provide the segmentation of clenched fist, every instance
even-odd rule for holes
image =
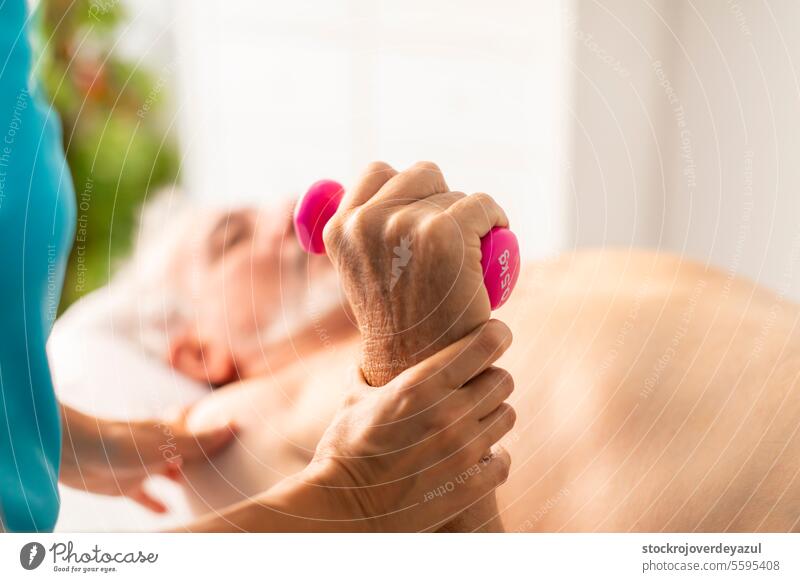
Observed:
[[[507,227],[508,221],[504,212],[489,195],[481,193],[471,195],[450,191],[438,166],[429,162],[421,162],[400,173],[384,163],[371,163],[355,188],[345,195],[336,213],[323,230],[325,246],[338,271],[362,334],[362,371],[370,385],[383,385],[403,370],[465,335],[490,317],[490,304],[483,282],[480,241],[494,226]]]

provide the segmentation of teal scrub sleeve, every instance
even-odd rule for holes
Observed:
[[[58,308],[66,265],[75,227],[75,200],[71,177],[63,153],[59,120],[31,79],[32,55],[29,33],[32,25],[25,0],[0,0],[0,525],[11,531],[52,531],[58,515],[59,499],[57,485],[60,465],[61,443],[60,414],[50,375],[45,349],[45,344]]]

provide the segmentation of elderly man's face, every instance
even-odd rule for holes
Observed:
[[[287,203],[277,207],[263,209],[243,208],[226,211],[209,211],[188,228],[189,234],[179,250],[174,275],[180,282],[182,292],[191,307],[191,321],[171,340],[170,359],[174,366],[190,376],[215,383],[224,383],[246,374],[247,360],[260,356],[260,342],[267,343],[292,331],[308,308],[304,301],[307,295],[309,274],[320,260],[327,263],[327,258],[307,256],[299,246],[291,226],[291,204]]]

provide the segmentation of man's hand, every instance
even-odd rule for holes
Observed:
[[[184,463],[206,459],[220,451],[232,442],[235,431],[229,426],[194,433],[186,428],[182,419],[174,422],[154,421],[121,422],[95,418],[64,406],[61,411],[64,428],[62,466],[60,480],[66,485],[99,494],[128,497],[154,512],[163,513],[168,509],[145,491],[144,483],[150,476],[161,475],[176,479]]]
[[[482,276],[480,239],[496,226],[509,226],[504,211],[486,194],[467,195],[450,191],[439,168],[430,162],[421,162],[400,174],[384,163],[371,164],[360,181],[345,197],[324,231],[326,249],[337,269],[362,334],[362,368],[369,385],[384,385],[403,370],[464,336],[489,319],[491,311]]]

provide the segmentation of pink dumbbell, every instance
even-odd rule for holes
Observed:
[[[495,227],[481,239],[482,265],[484,281],[492,309],[497,309],[506,302],[519,277],[520,265],[519,247],[516,236],[507,228]],[[337,210],[344,193],[343,187],[337,182],[330,180],[320,180],[312,185],[296,206],[294,214],[295,231],[301,245],[306,252],[317,254],[325,254],[325,249],[322,234],[324,227]]]

